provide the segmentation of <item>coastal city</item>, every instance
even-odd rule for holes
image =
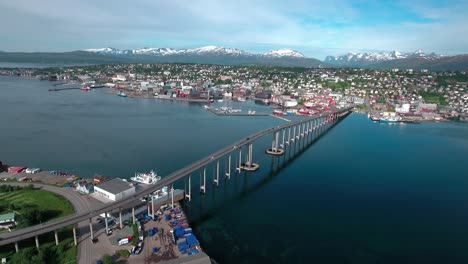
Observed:
[[[54,92],[71,87],[79,88],[84,91],[105,87],[113,88],[112,93],[118,96],[200,102],[231,100],[236,101],[254,100],[260,104],[273,105],[274,109],[271,113],[277,115],[312,115],[350,104],[355,105],[354,111],[365,113],[374,121],[393,123],[398,122],[409,122],[414,123],[453,120],[466,120],[468,112],[468,73],[464,71],[460,72],[433,72],[426,70],[399,69],[383,70],[316,68],[292,68],[257,66],[232,66],[189,64],[118,64],[36,69],[0,69],[0,74],[33,78],[56,82]],[[215,109],[217,113],[227,114],[237,113],[241,110],[227,107]],[[242,114],[257,114],[253,110]]]
[[[0,109],[0,264],[348,264],[455,264],[468,263],[468,178],[466,162],[468,151],[468,0],[428,1],[280,0],[166,1],[17,0],[0,2]]]

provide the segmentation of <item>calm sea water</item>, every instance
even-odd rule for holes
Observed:
[[[230,181],[222,180],[219,188],[209,184],[207,195],[201,196],[197,193],[198,173],[193,174],[194,196],[192,203],[186,203],[186,209],[196,233],[206,252],[219,263],[468,263],[468,130],[468,124],[454,123],[388,126],[370,122],[365,116],[352,114],[311,145],[303,148],[295,147],[282,158],[271,158],[262,154],[272,139],[266,138],[254,144],[254,159],[261,163],[261,170],[252,174],[233,174]],[[90,177],[97,174],[129,178],[134,172],[156,169],[159,174],[165,175],[249,134],[285,122],[271,117],[218,117],[205,111],[202,105],[126,98],[110,95],[106,89],[98,89],[88,92],[78,90],[48,92],[51,82],[5,77],[0,77],[0,158],[4,163],[63,170]],[[272,109],[247,102],[233,107],[268,112]],[[208,181],[214,168],[208,167]],[[224,160],[220,165],[224,172]]]

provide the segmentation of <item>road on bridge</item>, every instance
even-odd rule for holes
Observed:
[[[339,109],[331,113],[310,117],[283,125],[261,131],[251,135],[206,157],[170,174],[162,179],[156,184],[137,192],[132,197],[96,207],[77,211],[74,215],[55,220],[42,224],[26,228],[9,233],[0,235],[0,245],[3,245],[49,232],[77,223],[87,223],[92,218],[106,212],[128,208],[130,207],[141,198],[175,182],[183,178],[232,152],[238,150],[244,146],[252,143],[256,140],[266,135],[310,121],[335,114],[339,116],[338,121],[349,113],[352,107],[348,107],[343,109]]]

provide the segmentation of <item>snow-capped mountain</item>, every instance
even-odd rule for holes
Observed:
[[[157,56],[180,55],[201,55],[214,54],[221,55],[219,54],[228,55],[249,55],[249,53],[239,49],[232,48],[228,48],[213,46],[205,46],[200,48],[188,49],[183,49],[161,48],[148,48],[148,47],[137,49],[133,49],[121,50],[109,47],[107,48],[89,49],[83,50],[85,51],[99,54],[108,55],[150,55]]]
[[[443,56],[433,53],[427,54],[420,50],[410,53],[402,53],[398,51],[387,52],[373,53],[349,53],[344,55],[338,56],[326,56],[325,62],[333,65],[340,66],[360,67],[364,66],[368,66],[377,63],[386,61],[406,59],[416,58],[430,61],[439,59]]]
[[[287,49],[280,49],[278,50],[273,50],[265,54],[264,55],[264,56],[271,57],[292,57],[301,58],[305,58],[305,56],[301,53],[293,50]]]
[[[316,67],[323,66],[322,62],[316,59],[311,58],[307,58],[299,52],[288,49],[273,50],[265,54],[257,54],[249,53],[243,50],[234,48],[227,48],[215,46],[205,46],[200,48],[186,49],[160,48],[151,48],[147,47],[138,49],[133,49],[121,50],[109,47],[108,48],[88,49],[83,51],[95,54],[100,56],[111,57],[139,62],[177,63],[197,63],[220,64],[258,64],[284,66]]]
[[[215,46],[205,46],[200,48],[188,49],[157,48],[148,48],[148,47],[137,49],[120,50],[115,48],[108,47],[108,48],[87,49],[83,51],[99,54],[108,55],[150,55],[157,56],[180,55],[225,55],[238,56],[242,55],[249,56],[261,56],[277,58],[287,57],[298,58],[305,58],[305,56],[300,52],[289,49],[283,49],[273,50],[269,52],[262,55],[260,54],[252,54],[240,49],[232,48],[227,48]]]

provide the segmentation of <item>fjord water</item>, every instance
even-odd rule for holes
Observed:
[[[206,252],[219,263],[468,263],[468,167],[466,163],[468,152],[468,125],[461,123],[447,123],[412,125],[383,125],[371,122],[363,115],[352,114],[311,145],[302,149],[297,147],[277,160],[262,154],[271,139],[267,138],[254,144],[254,159],[260,162],[262,168],[254,174],[233,174],[230,181],[222,180],[219,187],[209,185],[207,194],[201,197],[195,189],[193,202],[186,204],[186,209],[196,233]],[[135,172],[154,169],[164,176],[254,132],[284,123],[280,120],[269,117],[219,117],[205,111],[202,105],[116,97],[106,89],[98,89],[88,92],[78,90],[47,92],[53,86],[50,82],[7,77],[0,77],[0,160],[7,164],[65,170],[88,177],[98,174],[128,178]],[[243,108],[267,112],[271,109],[246,102]],[[214,168],[208,167],[209,180]],[[192,182],[199,182],[196,174]],[[220,165],[224,172],[224,159]]]

